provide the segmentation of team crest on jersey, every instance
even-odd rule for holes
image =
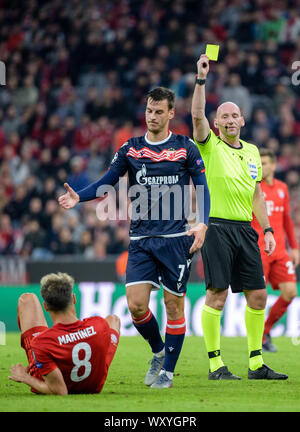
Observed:
[[[279,189],[278,192],[279,197],[282,199],[285,197],[284,191],[281,189]]]
[[[249,163],[250,173],[251,177],[255,180],[257,178],[258,174],[258,170],[256,165],[252,163]]]
[[[172,161],[176,156],[176,152],[174,148],[171,148],[167,150],[166,155],[167,160],[168,160]]]
[[[116,335],[112,333],[111,334],[111,343],[115,345],[117,345],[118,340]]]

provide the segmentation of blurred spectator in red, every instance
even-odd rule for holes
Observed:
[[[3,184],[5,191],[5,195],[10,199],[12,196],[14,189],[14,185],[12,176],[9,164],[6,162],[2,162],[0,169],[0,182],[2,186]]]
[[[107,116],[103,116],[98,119],[97,124],[97,129],[95,134],[95,138],[97,141],[99,150],[103,154],[107,152],[111,152],[112,147],[113,143],[113,129],[109,119]]]
[[[43,146],[48,148],[54,152],[54,154],[56,153],[58,148],[61,146],[62,140],[62,134],[60,128],[60,119],[57,115],[53,114],[54,115],[51,115],[47,123],[47,127],[44,133],[43,134],[42,140]]]
[[[15,24],[11,29],[6,45],[6,48],[10,51],[14,51],[21,47],[25,37],[25,33],[24,32],[19,24]]]
[[[41,140],[43,137],[43,132],[46,126],[46,121],[47,107],[45,103],[43,102],[38,102],[35,107],[31,121],[31,136],[36,139]]]
[[[70,71],[70,69],[69,52],[63,46],[57,53],[57,60],[52,70],[52,74],[54,82],[54,85],[58,85],[62,84],[65,78],[69,77]]]
[[[74,88],[69,77],[65,77],[61,82],[61,84],[60,89],[59,89],[57,98],[59,105],[64,105],[68,102],[69,98],[70,95],[74,92]]]
[[[90,143],[97,135],[98,131],[98,128],[96,124],[91,121],[90,117],[86,114],[84,114],[81,119],[81,124],[80,126],[77,130],[75,134],[74,143],[74,150],[75,152],[80,154],[85,152],[89,149]]]
[[[5,214],[4,214],[0,216],[0,253],[3,255],[7,255],[14,254],[14,241],[15,239],[14,232],[9,215]]]
[[[218,41],[223,42],[226,38],[227,40],[227,32],[225,28],[216,17],[214,17],[210,19],[208,25],[210,29],[213,33],[217,39]]]
[[[120,281],[125,282],[126,274],[126,270],[128,258],[128,250],[126,250],[119,255],[116,261],[116,272],[118,277]]]
[[[114,144],[114,152],[117,152],[121,146],[129,140],[133,135],[133,125],[132,121],[127,121],[117,129],[114,135],[114,140],[113,138]]]

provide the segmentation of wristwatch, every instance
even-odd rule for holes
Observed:
[[[198,77],[196,74],[195,80],[195,84],[204,85],[206,81],[206,79],[202,79],[198,78]]]
[[[272,232],[270,233],[274,234],[274,231],[272,227],[269,227],[267,228],[263,231],[264,235],[268,232]]]

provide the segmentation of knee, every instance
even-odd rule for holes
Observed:
[[[213,302],[210,303],[212,304],[207,304],[214,309],[221,311],[224,309],[225,301],[222,297],[218,298],[214,298]]]
[[[247,299],[247,303],[250,308],[260,310],[264,309],[266,305],[267,297],[267,291],[265,290],[257,290],[255,293],[254,291],[252,296],[251,294]]]
[[[228,290],[221,290],[210,288],[208,290],[207,288],[206,299],[206,305],[218,310],[222,311],[224,307],[227,298]]]
[[[283,298],[285,301],[290,303],[297,295],[297,290],[295,289],[291,289],[281,294]]]
[[[180,318],[184,315],[184,309],[182,304],[176,301],[176,299],[168,299],[170,300],[165,300],[165,304],[167,316],[168,319],[172,320],[176,320]]]
[[[297,298],[297,291],[296,290],[290,293],[289,294],[289,300],[287,300],[291,302],[296,296]]]
[[[35,302],[39,302],[38,298],[35,294],[31,293],[24,293],[19,297],[18,302],[18,306],[20,307],[25,306],[29,304],[31,304]]]
[[[116,315],[110,315],[106,317],[106,321],[107,321],[110,327],[111,328],[115,330],[119,333],[120,333],[120,324],[121,326],[120,318]]]
[[[143,303],[136,300],[128,300],[128,306],[129,310],[133,317],[137,318],[143,315],[147,312],[148,308],[148,306]]]

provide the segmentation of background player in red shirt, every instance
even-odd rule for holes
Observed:
[[[28,293],[21,296],[18,303],[18,321],[21,332],[21,346],[25,349],[30,366],[24,367],[20,364],[12,365],[11,372],[9,379],[29,385],[32,391],[37,393],[65,395],[69,393],[99,393],[104,385],[110,366],[118,345],[120,329],[120,319],[113,314],[104,319],[97,316],[79,320],[76,315],[75,306],[76,300],[73,291],[74,279],[66,273],[45,275],[41,280],[41,294],[43,298],[45,310],[49,312],[54,324],[51,328],[48,328],[41,305],[36,295]]]
[[[268,256],[264,249],[264,236],[261,228],[256,218],[254,216],[252,225],[259,235],[258,243],[260,248],[266,282],[268,281],[274,290],[280,290],[280,296],[270,310],[269,315],[265,323],[263,342],[263,350],[273,352],[277,351],[271,340],[270,332],[275,323],[283,316],[292,300],[297,294],[297,282],[295,269],[299,263],[299,252],[297,242],[294,231],[294,226],[290,214],[289,192],[286,184],[274,178],[276,166],[276,158],[273,152],[268,149],[260,149],[262,165],[262,177],[261,188],[263,192],[267,206],[269,221],[274,230],[274,235],[276,242],[276,248],[272,255]],[[290,249],[288,254],[286,244],[287,239]]]

